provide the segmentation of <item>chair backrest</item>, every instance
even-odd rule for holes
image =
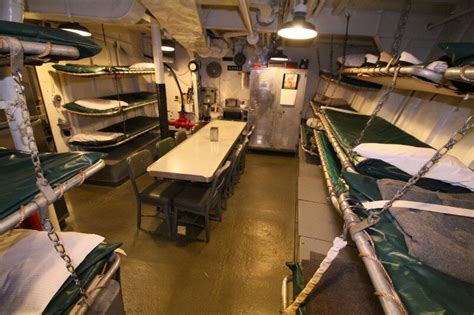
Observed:
[[[176,146],[175,139],[171,137],[167,137],[157,142],[156,147],[157,152],[158,154],[159,159],[160,158],[170,151]]]
[[[235,163],[235,168],[237,168],[240,163],[240,162],[245,151],[249,142],[250,141],[246,138],[242,144],[238,147],[236,154],[236,159],[234,163]]]
[[[254,131],[255,129],[255,125],[252,125],[249,129],[247,133],[246,134],[246,138],[249,139]]]
[[[153,161],[152,155],[149,150],[141,150],[143,151],[136,152],[129,156],[126,160],[130,180],[134,191],[137,196],[139,195],[139,191],[136,182],[137,178],[145,173],[147,168]]]
[[[182,142],[187,139],[187,135],[185,131],[179,131],[175,133],[175,137],[176,145],[180,144]]]
[[[227,177],[227,173],[230,171],[231,163],[230,161],[226,161],[224,165],[217,170],[214,177],[211,188],[211,192],[210,195],[212,199],[219,195],[219,193],[222,189],[224,186],[225,181]]]

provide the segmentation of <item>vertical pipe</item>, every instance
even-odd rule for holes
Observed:
[[[8,21],[13,22],[17,22],[22,23],[23,21],[24,5],[24,0],[1,0],[0,3],[0,20]]]
[[[4,0],[0,2],[0,20],[23,23],[24,1],[22,0]],[[17,99],[17,94],[15,90],[15,83],[11,74],[12,70],[6,67],[2,67],[0,71],[0,92],[1,96],[4,100],[11,101]],[[19,127],[22,123],[24,118],[20,110],[16,110],[13,115],[14,121],[8,120],[11,135],[16,149],[23,151],[30,151],[29,147],[23,140]],[[12,50],[15,48],[11,47],[9,48]],[[25,97],[20,95],[20,97]]]
[[[155,84],[157,96],[159,116],[160,122],[160,135],[162,139],[168,137],[169,133],[168,116],[166,96],[166,90],[165,85],[164,72],[163,57],[161,49],[161,32],[159,23],[156,19],[152,18],[151,21],[152,45],[153,51],[153,57],[155,69]]]

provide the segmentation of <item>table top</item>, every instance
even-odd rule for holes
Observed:
[[[209,123],[177,146],[161,158],[152,164],[147,169],[149,175],[154,177],[203,182],[211,182],[216,171],[223,163],[242,133],[247,123],[238,121],[214,120]],[[210,141],[210,131],[211,127],[219,127],[219,132],[218,141],[214,142]]]

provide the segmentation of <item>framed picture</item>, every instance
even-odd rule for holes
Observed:
[[[282,89],[284,89],[297,90],[298,86],[299,78],[299,74],[295,73],[285,73],[283,77]]]

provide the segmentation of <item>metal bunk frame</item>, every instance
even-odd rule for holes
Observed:
[[[393,286],[387,277],[387,274],[378,258],[376,262],[373,257],[377,257],[376,253],[369,235],[364,231],[360,231],[354,232],[351,228],[362,221],[358,217],[352,210],[348,193],[344,192],[339,196],[336,195],[331,181],[327,164],[325,158],[321,155],[321,165],[330,197],[331,202],[342,217],[344,221],[344,228],[349,230],[350,236],[356,245],[374,287],[377,292],[385,293],[377,295],[383,309],[386,314],[404,314],[399,305],[391,298],[387,296],[398,296]],[[314,135],[319,152],[325,152],[315,130]]]
[[[61,56],[67,59],[76,59],[80,56],[79,51],[76,47],[34,42],[19,40],[15,38],[6,36],[0,36],[0,53],[12,55],[11,61],[12,73],[12,77],[15,83],[12,87],[16,90],[17,97],[24,98],[22,88],[18,89],[17,85],[21,86],[21,74],[16,79],[13,72],[17,70],[22,70],[24,61],[30,58],[36,62],[49,62],[43,57],[54,56]],[[29,203],[10,215],[6,218],[0,221],[0,235],[16,227],[25,218],[30,216],[41,209],[44,209],[62,196],[64,192],[74,187],[81,185],[87,177],[91,176],[105,166],[103,159],[99,161],[63,183],[56,185],[48,196],[41,190]],[[87,298],[84,303],[82,297],[76,305],[80,305],[79,309],[81,314],[85,314],[100,293],[98,289],[106,287],[111,279],[116,276],[120,265],[120,259],[117,254],[113,254],[110,259],[111,265],[107,271],[102,275],[96,275],[102,278],[96,288],[91,290],[91,294]],[[63,247],[65,257],[60,257],[67,262],[65,258],[70,259],[65,250],[59,238],[56,240],[51,239],[56,250],[59,253],[57,246]],[[66,262],[66,266],[76,284],[78,284],[74,266]],[[28,112],[23,116],[18,117],[25,122],[30,123],[30,118]],[[32,145],[36,147],[34,137],[31,133],[28,137],[31,137]],[[6,100],[1,108],[6,110],[8,107]],[[19,47],[10,47],[10,43],[20,44]],[[21,65],[14,64],[21,56]],[[52,228],[52,235],[59,237]],[[35,169],[40,166],[38,160],[38,165],[35,165]],[[82,296],[83,288],[79,287]],[[47,237],[51,237],[49,232]],[[10,51],[14,52],[13,56]]]
[[[82,148],[94,150],[92,149],[100,149],[111,148],[119,146],[140,136],[154,129],[159,128],[159,123],[146,129],[145,129],[134,135],[126,138],[118,142],[113,144],[103,145],[90,145],[72,144],[70,145],[78,146]]]
[[[464,97],[465,94],[460,93],[456,89],[445,86],[444,81],[443,73],[439,73],[423,67],[423,66],[416,65],[414,66],[401,66],[379,67],[344,68],[343,74],[350,76],[354,76],[358,79],[379,84],[386,86],[390,86],[394,75],[397,70],[397,68],[399,77],[395,88],[411,90],[417,90],[432,93],[460,97]],[[420,76],[434,82],[432,83],[419,78]]]
[[[474,82],[474,66],[470,65],[464,65],[466,66],[458,67],[454,67],[448,68],[446,72],[444,73],[444,77],[445,79],[458,81],[472,83]]]
[[[62,107],[65,111],[78,115],[96,117],[113,116],[133,109],[137,109],[145,106],[152,105],[157,103],[157,102],[156,98],[155,100],[151,100],[144,103],[138,105],[126,106],[120,106],[116,108],[118,109],[111,112],[97,113],[89,113],[76,111],[72,110]]]
[[[359,86],[350,84],[346,82],[340,81],[336,78],[332,77],[328,74],[322,73],[320,73],[319,76],[322,79],[330,83],[339,84],[343,86],[351,89],[364,90],[373,91],[377,91],[381,88],[363,86]],[[358,76],[356,79],[360,79]]]
[[[0,235],[17,226],[21,222],[36,212],[42,207],[51,204],[40,191],[32,200],[17,211],[11,214],[7,217],[1,220],[0,221]],[[56,185],[54,189],[54,193],[56,197],[53,202],[61,198],[65,192],[73,188],[81,185],[84,181],[86,179],[94,174],[104,167],[106,163],[102,160],[99,161],[61,184]]]
[[[93,73],[76,73],[59,70],[54,70],[57,72],[63,74],[72,76],[85,77],[90,77],[109,76],[114,75],[112,76],[120,75],[118,76],[140,75],[154,75],[155,73],[154,69],[152,70],[139,69],[135,70],[136,69],[124,70],[120,70],[113,68],[109,68],[105,71]]]

